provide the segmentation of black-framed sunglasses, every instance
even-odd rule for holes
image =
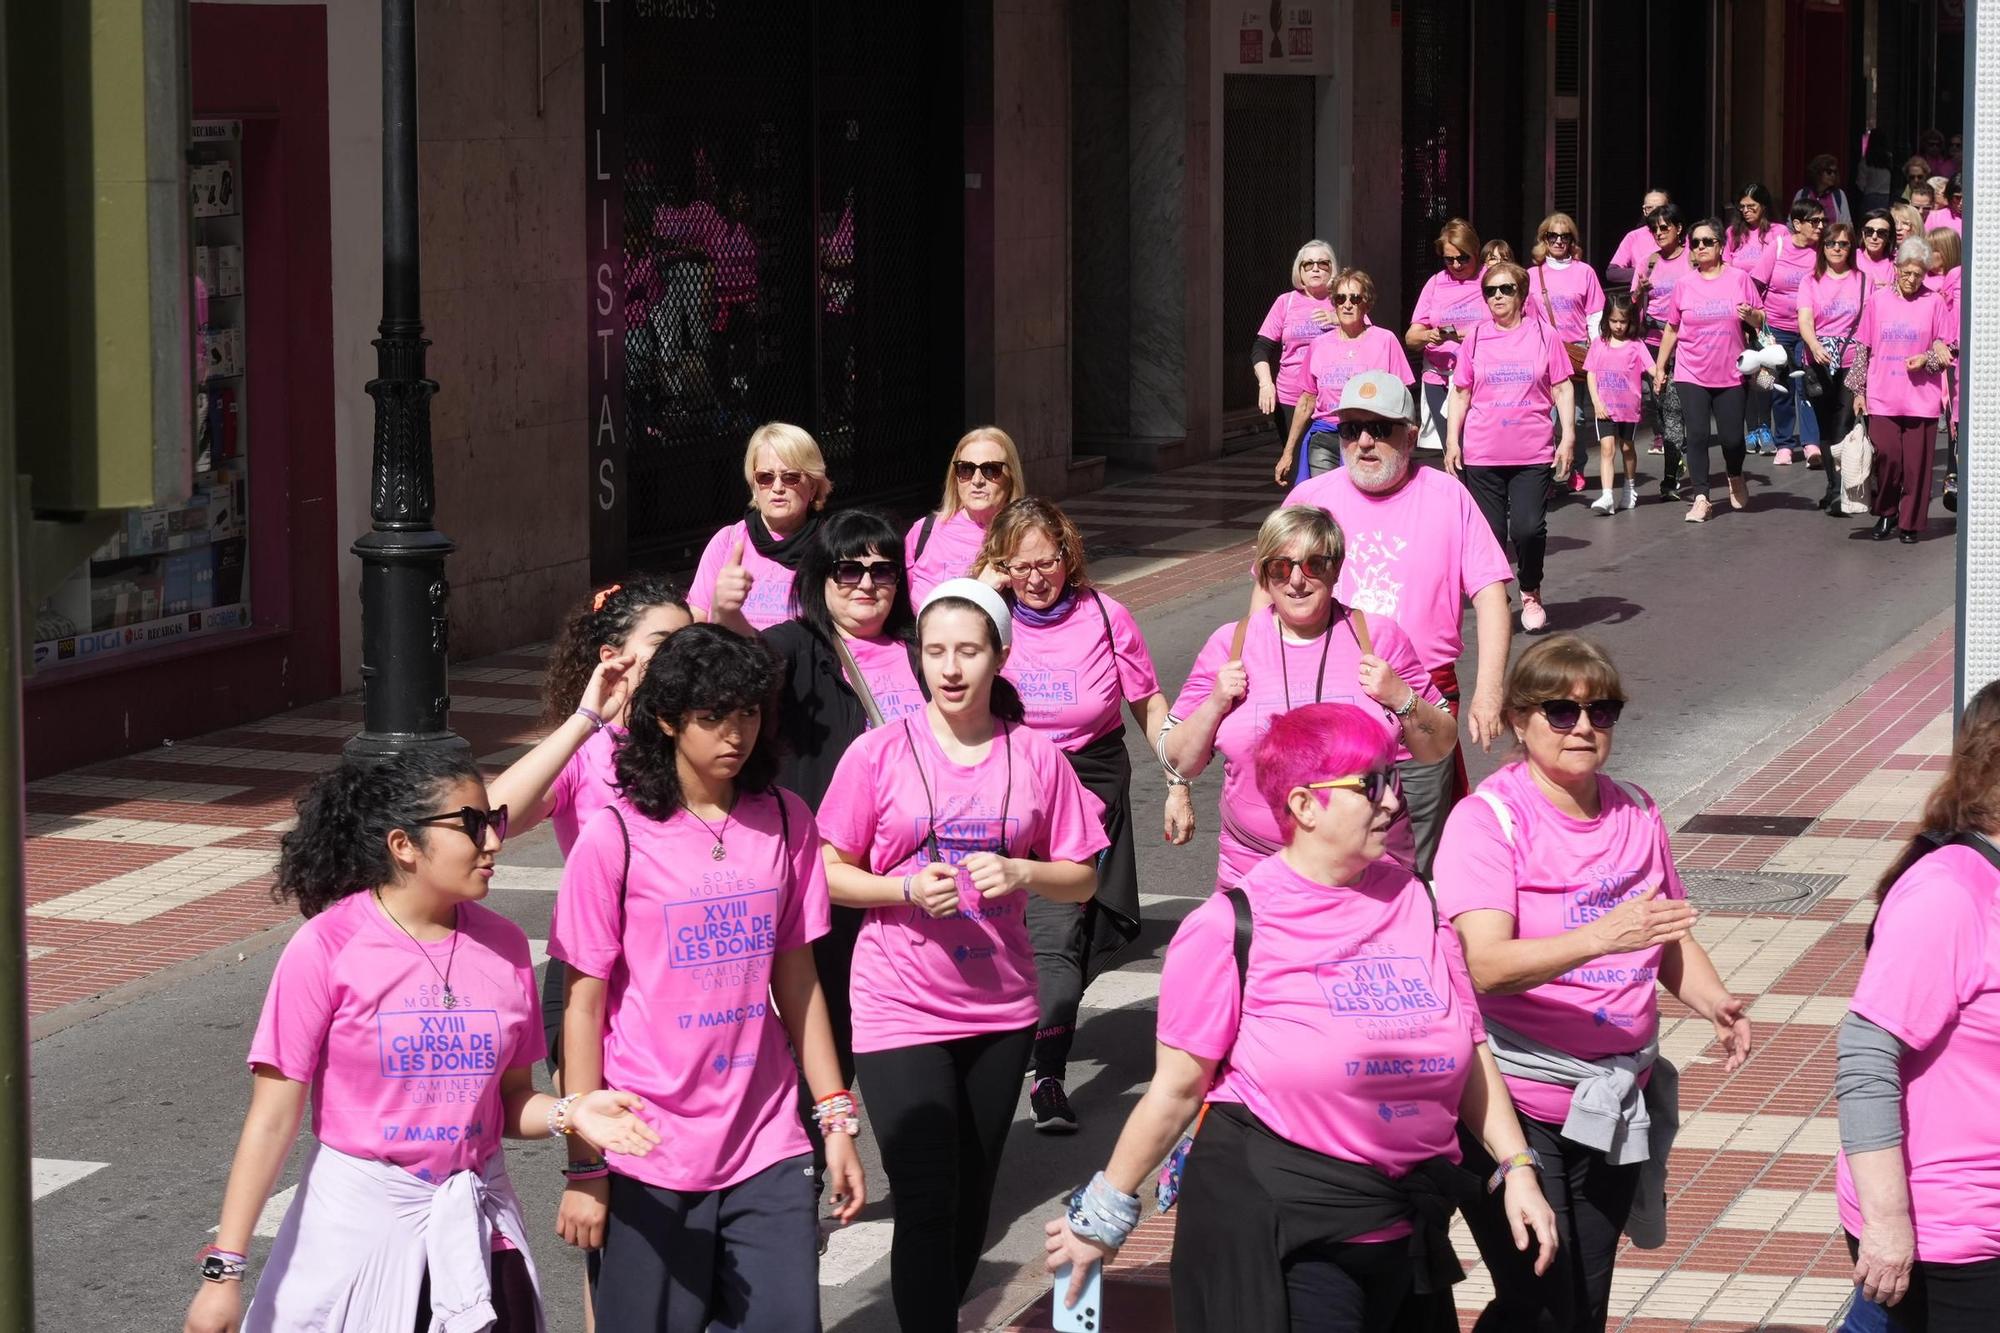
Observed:
[[[1361,293],[1337,293],[1331,298],[1336,306],[1346,306],[1351,305],[1359,307],[1366,304],[1366,298]]]
[[[1626,702],[1618,699],[1597,699],[1584,704],[1572,699],[1553,699],[1540,702],[1538,708],[1553,730],[1566,733],[1574,729],[1581,717],[1587,715],[1594,730],[1607,731],[1616,726]]]
[[[1678,224],[1667,222],[1656,222],[1650,225],[1649,229],[1655,236],[1678,230]]]
[[[504,804],[487,811],[466,805],[455,811],[441,813],[415,820],[417,825],[435,825],[456,827],[470,839],[476,848],[484,849],[486,833],[490,828],[500,842],[505,842],[509,819],[508,807]]]
[[[1849,250],[1853,248],[1853,241],[1836,239],[1824,242],[1823,248],[1827,250]]]
[[[771,490],[780,480],[787,489],[797,490],[802,487],[806,479],[806,474],[798,470],[789,470],[775,471],[763,470],[754,473],[753,480],[759,489]]]
[[[1717,247],[1721,243],[1716,238],[1696,236],[1690,239],[1688,243],[1691,249],[1704,249]]]
[[[1317,268],[1330,270],[1333,266],[1330,260],[1313,258],[1300,261],[1300,269],[1310,269]]]
[[[1009,473],[1008,465],[1005,461],[995,460],[977,463],[963,460],[954,461],[953,468],[955,479],[962,482],[971,481],[976,474],[984,477],[987,481],[997,483],[1005,479]]]
[[[858,587],[865,579],[876,588],[894,588],[902,582],[904,570],[892,561],[880,560],[869,562],[853,559],[845,559],[834,561],[829,574],[835,585],[844,588]]]
[[[1826,222],[1825,215],[1813,215],[1800,220],[1804,225],[1819,226],[1824,226]]]
[[[1885,240],[1893,234],[1890,229],[1875,227],[1873,228],[1863,228],[1862,233],[1863,238]]]
[[[1365,433],[1379,441],[1388,439],[1398,423],[1393,421],[1370,419],[1342,420],[1335,429],[1342,440],[1349,443],[1358,442]]]
[[[1345,789],[1358,791],[1374,806],[1379,807],[1387,793],[1401,794],[1402,785],[1399,771],[1393,767],[1304,784],[1307,790]]]
[[[1333,556],[1326,554],[1313,554],[1297,560],[1287,556],[1272,556],[1261,562],[1260,573],[1265,583],[1289,583],[1295,570],[1303,570],[1308,580],[1323,584],[1330,584],[1338,573],[1338,566]]]
[[[1443,255],[1443,263],[1450,267],[1459,267],[1476,262],[1476,257],[1468,254]]]
[[[1550,231],[1542,234],[1541,239],[1545,242],[1551,243],[1560,242],[1570,242],[1575,239],[1574,234],[1569,232]]]
[[[1508,282],[1484,286],[1482,290],[1485,296],[1490,299],[1496,296],[1513,298],[1519,290],[1517,283]]]

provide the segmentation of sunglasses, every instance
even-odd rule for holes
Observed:
[[[1886,239],[1892,234],[1890,230],[1879,227],[1875,228],[1863,228],[1862,237],[1870,239]]]
[[[1402,786],[1399,772],[1394,767],[1350,776],[1304,784],[1306,790],[1346,789],[1358,791],[1373,805],[1379,807],[1388,793],[1400,795]]]
[[[1333,556],[1325,554],[1313,554],[1298,560],[1285,556],[1268,557],[1260,567],[1261,577],[1266,584],[1289,583],[1295,570],[1302,570],[1309,581],[1328,585],[1337,574],[1338,566]]]
[[[1696,237],[1689,240],[1689,248],[1698,249],[1714,248],[1719,245],[1719,241],[1711,237]]]
[[[1504,297],[1514,297],[1518,291],[1518,283],[1500,283],[1483,287],[1484,295],[1489,299],[1497,296]]]
[[[1336,306],[1361,306],[1365,304],[1365,299],[1361,293],[1336,293],[1332,299]]]
[[[1358,442],[1364,434],[1369,435],[1378,440],[1387,439],[1397,423],[1392,421],[1368,419],[1344,420],[1335,427],[1341,439],[1349,443]]]
[[[1543,233],[1541,237],[1543,241],[1551,243],[1558,242],[1569,242],[1574,240],[1574,234],[1569,232],[1556,232],[1552,231]]]
[[[436,825],[456,827],[470,839],[476,848],[484,848],[487,830],[491,829],[499,841],[505,842],[509,818],[508,807],[504,804],[488,811],[467,806],[454,811],[429,816],[415,821],[418,825]]]
[[[796,470],[770,471],[756,471],[752,478],[759,489],[775,489],[780,482],[787,489],[796,490],[802,487],[806,479],[806,473]]]
[[[829,574],[836,586],[844,588],[858,587],[866,579],[873,588],[894,588],[902,582],[903,569],[892,561],[880,560],[871,562],[849,559],[835,561]]]
[[[1000,568],[1012,578],[1026,579],[1037,573],[1047,577],[1062,565],[1064,557],[1060,552],[1057,556],[1034,561],[1000,562]]]
[[[1812,216],[1802,219],[1803,225],[1821,226],[1825,226],[1826,218],[1822,215]]]
[[[1456,267],[1474,263],[1476,257],[1466,254],[1448,255],[1443,257],[1443,261],[1447,266]]]
[[[1827,250],[1839,249],[1846,250],[1851,249],[1853,245],[1852,241],[1842,240],[1831,240],[1824,243],[1823,248]]]
[[[1551,728],[1558,732],[1566,733],[1574,729],[1581,717],[1587,714],[1594,730],[1607,731],[1616,726],[1626,702],[1616,699],[1593,700],[1586,704],[1570,699],[1555,699],[1541,702],[1538,707]]]
[[[1331,261],[1322,259],[1308,259],[1301,261],[1301,269],[1329,269],[1333,268]]]
[[[960,460],[953,463],[954,476],[958,481],[965,482],[972,480],[975,474],[982,476],[988,481],[998,483],[1008,476],[1008,464],[1003,461],[990,461],[978,463]]]
[[[1657,235],[1665,234],[1678,229],[1677,224],[1662,222],[1652,224],[1650,228],[1651,232]]]

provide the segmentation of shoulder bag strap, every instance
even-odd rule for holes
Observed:
[[[1122,667],[1122,660],[1119,655],[1111,622],[1101,594],[1094,588],[1089,590],[1100,615],[1107,642],[1116,666]]]
[[[835,649],[844,678],[862,705],[870,726],[878,728],[883,724],[883,715],[868,683],[838,630],[833,630],[832,636]]]
[[[1541,276],[1541,293],[1551,329],[1558,329],[1557,320],[1546,275],[1547,271],[1546,260],[1541,264],[1537,265],[1537,269]]]
[[[781,828],[781,844],[787,899],[796,887],[792,853],[790,843],[789,809],[784,790],[779,788],[773,788],[773,793],[777,801]]]
[[[1374,651],[1365,614],[1357,607],[1347,607],[1347,619],[1358,646],[1364,655],[1373,655]]]
[[[1247,983],[1247,974],[1254,928],[1254,918],[1245,890],[1238,884],[1225,891],[1234,912],[1234,929],[1233,950],[1239,985],[1239,1010]]]
[[[1940,846],[1964,846],[1976,851],[1997,871],[2000,871],[2000,848],[1975,832],[1961,831]]]
[[[920,528],[915,550],[909,557],[909,562],[913,564],[922,557],[932,534],[936,516],[934,511],[926,515]]]
[[[631,846],[628,827],[621,813],[614,804],[609,807],[617,820],[621,833],[621,841],[623,848],[623,860],[618,897],[621,935],[631,860]]]

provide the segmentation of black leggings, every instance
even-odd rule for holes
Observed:
[[[1686,434],[1690,484],[1695,495],[1706,496],[1709,490],[1709,451],[1711,442],[1720,442],[1727,477],[1741,478],[1745,459],[1744,420],[1745,390],[1742,383],[1721,390],[1683,381],[1678,386]]]
[[[1826,475],[1825,503],[1830,504],[1837,500],[1842,490],[1834,449],[1852,429],[1855,423],[1852,395],[1846,388],[1847,367],[1842,367],[1829,374],[1828,381],[1831,387],[1813,404],[1819,423],[1823,465]]]
[[[981,1255],[1002,1154],[1016,1112],[1035,1030],[1027,1028],[856,1055],[862,1092],[892,1194],[894,1217],[891,1263],[891,1294],[901,1333],[956,1333],[959,1305],[972,1280]]]
[[[1549,463],[1502,466],[1464,466],[1461,476],[1498,542],[1504,547],[1511,537],[1518,566],[1518,585],[1524,593],[1537,593],[1541,588],[1547,544],[1547,503],[1552,474]]]
[[[1994,1327],[1995,1311],[2000,1308],[2000,1257],[1963,1264],[1939,1264],[1918,1260],[1912,1264],[1908,1290],[1896,1305],[1881,1308],[1890,1328],[1899,1333],[1989,1333]],[[1845,1237],[1851,1259],[1858,1253],[1858,1240],[1850,1234]]]
[[[1545,1162],[1540,1186],[1558,1221],[1558,1252],[1549,1270],[1538,1278],[1532,1270],[1536,1250],[1516,1251],[1504,1209],[1504,1193],[1484,1194],[1462,1211],[1497,1291],[1475,1324],[1475,1333],[1604,1333],[1616,1250],[1633,1201],[1641,1165],[1613,1166],[1600,1153],[1562,1138],[1559,1127],[1522,1114],[1520,1121],[1529,1145]],[[1488,1177],[1497,1165],[1473,1136],[1461,1128],[1459,1138],[1467,1170]]]

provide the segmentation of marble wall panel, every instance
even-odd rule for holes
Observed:
[[[1076,433],[1087,436],[1115,436],[1129,433],[1129,403],[1125,377],[1130,353],[1130,236],[1128,166],[1129,157],[1128,0],[1077,0],[1072,10],[1071,241],[1072,382]]]
[[[1129,331],[1128,357],[1127,432],[1136,436],[1174,437],[1186,432],[1186,284],[1189,271],[1185,221],[1187,98],[1186,16],[1183,0],[1135,0],[1129,34],[1130,106],[1127,171]]]

